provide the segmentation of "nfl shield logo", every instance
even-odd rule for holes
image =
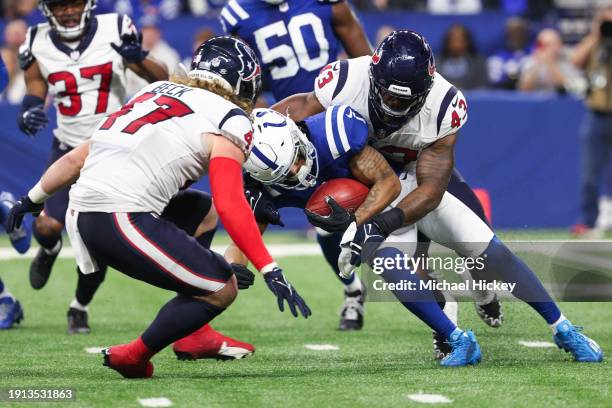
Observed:
[[[78,60],[80,56],[80,52],[77,50],[75,50],[70,53],[70,57],[73,61],[77,61]]]
[[[221,63],[221,59],[220,61],[219,57],[216,57],[212,59],[211,62],[210,62],[213,67],[218,67]]]

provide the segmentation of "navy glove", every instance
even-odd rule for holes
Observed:
[[[348,228],[350,224],[356,221],[355,215],[351,213],[339,205],[331,196],[327,196],[325,199],[331,210],[330,216],[322,216],[310,211],[311,210],[305,209],[304,211],[309,221],[313,226],[318,227],[328,232],[337,232],[344,231]]]
[[[255,274],[251,271],[244,265],[235,263],[232,263],[230,266],[237,280],[237,285],[239,290],[247,289],[254,284]]]
[[[312,314],[310,309],[305,302],[289,282],[285,278],[281,269],[276,266],[272,271],[264,274],[264,278],[268,287],[277,298],[279,310],[282,312],[284,311],[284,301],[287,301],[290,310],[294,317],[298,317],[296,306],[300,311],[302,315],[306,318]]]
[[[130,33],[132,34],[123,34],[121,37],[121,44],[117,45],[113,43],[110,44],[113,49],[120,54],[123,58],[128,64],[135,63],[139,63],[143,61],[148,55],[148,51],[144,51],[142,48],[142,34]]]
[[[42,129],[47,126],[48,122],[48,118],[44,109],[43,105],[36,105],[22,111],[18,118],[18,125],[20,130],[29,136],[33,136]]]
[[[278,225],[284,228],[284,224],[282,221],[279,213],[274,204],[267,195],[261,189],[248,186],[245,186],[244,193],[256,219],[259,222],[267,224]]]
[[[19,201],[17,201],[11,209],[8,215],[6,225],[6,233],[12,233],[16,229],[20,227],[24,217],[27,213],[31,213],[35,216],[38,216],[44,208],[44,203],[37,204],[32,202],[27,195],[22,197]]]

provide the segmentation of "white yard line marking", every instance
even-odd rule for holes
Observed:
[[[535,348],[552,348],[557,347],[554,343],[545,341],[526,341],[523,340],[519,341],[519,344],[526,347]]]
[[[437,394],[424,394],[420,393],[418,394],[412,394],[408,395],[408,398],[413,401],[421,403],[432,404],[448,403],[452,403],[454,401],[443,395]]]
[[[163,397],[156,397],[152,398],[138,398],[138,402],[141,406],[146,407],[169,407],[173,405],[171,401],[167,398]]]
[[[339,350],[339,347],[334,345],[328,344],[306,344],[303,346],[307,349],[315,351],[328,351]]]
[[[321,250],[318,244],[311,243],[313,244],[271,244],[267,246],[273,257],[307,256],[313,256],[322,254]],[[30,259],[34,257],[38,251],[38,247],[32,247],[26,254],[22,255],[18,254],[13,248],[5,247],[7,248],[0,248],[0,260],[26,259]],[[59,254],[59,258],[74,258],[74,250],[70,247],[64,247]],[[211,248],[214,252],[223,253],[227,246],[223,245],[216,245]]]
[[[92,354],[99,354],[107,347],[87,347],[84,349],[87,353]]]

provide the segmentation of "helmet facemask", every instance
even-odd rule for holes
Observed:
[[[292,129],[292,138],[294,141],[294,149],[295,153],[290,166],[288,166],[289,171],[285,175],[283,179],[279,180],[276,184],[288,189],[304,190],[315,186],[318,174],[318,165],[315,174],[311,174],[313,165],[317,159],[317,155],[316,150],[310,141],[297,129]],[[294,174],[290,171],[295,165],[300,165],[298,172]]]
[[[378,112],[381,118],[389,118],[392,122],[405,121],[419,113],[425,103],[426,99],[433,84],[433,81],[426,90],[420,93],[409,95],[400,87],[396,87],[397,91],[385,88],[377,84],[370,74],[370,87],[369,96],[375,108]],[[390,88],[396,86],[392,84]]]
[[[96,7],[96,0],[84,0],[85,6],[83,11],[81,14],[79,23],[73,27],[68,27],[61,25],[51,10],[50,4],[57,4],[65,2],[63,1],[49,1],[39,0],[39,7],[49,22],[55,32],[64,40],[76,40],[84,33],[91,18],[91,14]]]

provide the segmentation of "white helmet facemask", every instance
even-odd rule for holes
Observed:
[[[252,115],[254,127],[253,140],[253,149],[245,165],[246,170],[252,178],[265,184],[279,186],[284,188],[301,190],[310,188],[316,185],[318,171],[316,150],[306,136],[290,118],[270,109],[255,109]],[[291,173],[292,168],[301,161],[300,168],[296,174]]]
[[[46,2],[42,1],[39,1],[39,7],[53,28],[62,39],[68,40],[72,40],[76,39],[83,34],[93,11],[96,7],[96,0],[85,0],[85,7],[81,16],[79,24],[73,27],[66,27],[60,24],[54,16]]]

